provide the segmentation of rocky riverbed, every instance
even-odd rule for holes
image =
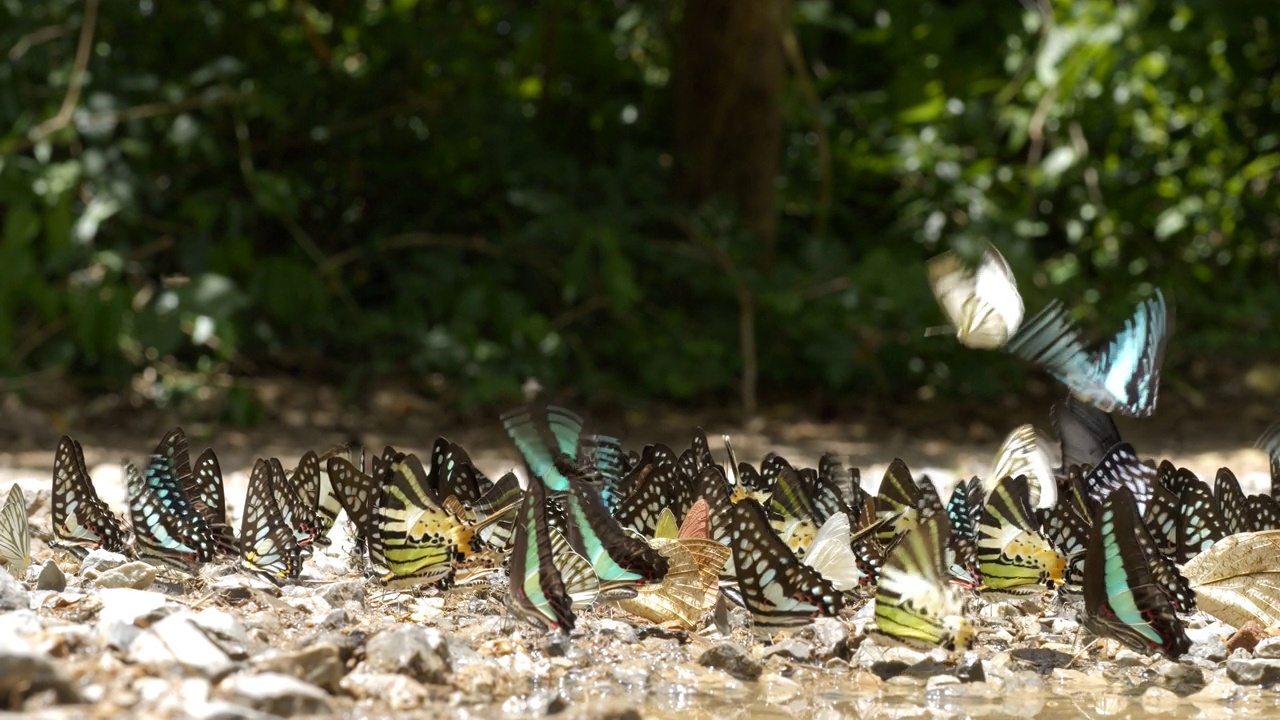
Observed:
[[[887,646],[866,632],[872,621],[870,601],[852,603],[843,615],[765,639],[752,636],[745,611],[730,610],[731,634],[723,637],[707,619],[700,633],[660,628],[606,604],[581,613],[577,629],[567,638],[551,636],[513,619],[504,608],[505,577],[419,595],[385,592],[348,567],[341,521],[332,544],[306,562],[303,584],[281,588],[226,565],[207,565],[199,578],[179,578],[121,556],[96,551],[80,562],[32,541],[35,563],[21,582],[0,573],[0,708],[50,717],[124,717],[264,718],[273,716],[406,717],[558,716],[563,717],[818,717],[875,716],[1206,717],[1271,716],[1280,711],[1280,640],[1261,628],[1240,632],[1202,613],[1189,617],[1190,653],[1178,662],[1138,654],[1078,630],[1075,602],[1054,600],[972,606],[978,628],[976,648],[964,654]],[[1250,450],[1218,457],[1184,459],[1182,463],[1209,474],[1221,463],[1237,468],[1250,493],[1265,481],[1265,461]],[[0,490],[19,479],[31,497],[42,488],[47,498],[30,520],[35,527],[48,528],[47,479],[31,468],[0,475]],[[92,468],[102,495],[118,508],[123,493],[108,464]],[[948,465],[965,468],[983,459],[955,458],[939,468],[923,468],[948,483]],[[227,474],[232,506],[244,495],[242,473]],[[863,477],[874,477],[883,466],[869,465]],[[482,466],[500,462],[477,452]]]

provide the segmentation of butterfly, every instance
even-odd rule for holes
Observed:
[[[557,468],[556,457],[562,453],[569,458],[572,464],[577,461],[579,443],[583,424],[582,417],[562,407],[547,406],[543,412],[537,408],[523,407],[505,413],[501,417],[505,430],[520,451],[532,475],[542,479],[551,493],[563,493],[569,490],[568,478]]]
[[[803,624],[820,615],[835,616],[843,606],[843,595],[817,571],[799,561],[791,550],[777,536],[769,525],[764,509],[752,499],[746,499],[736,503],[726,502],[708,499],[715,526],[728,528],[730,548],[737,579],[737,592],[742,605],[751,613],[756,631],[764,634],[775,629]],[[719,468],[707,468],[714,473]]]
[[[1270,459],[1270,475],[1271,479],[1270,494],[1273,498],[1280,498],[1280,421],[1272,424],[1258,439],[1254,446],[1268,452]]]
[[[978,525],[977,556],[982,581],[981,592],[1004,596],[1027,595],[1036,592],[1046,585],[1051,588],[1062,583],[1066,560],[1040,532],[1029,501],[1029,484],[1025,475],[1002,478],[986,501],[981,521]]]
[[[125,463],[130,515],[138,558],[189,572],[198,564],[211,561],[218,552],[217,543],[209,526],[184,495],[175,469],[182,466],[174,462],[174,457],[166,453],[164,440],[141,473],[133,463]]]
[[[910,645],[928,647],[940,645],[948,650],[968,648],[974,634],[973,626],[964,615],[964,601],[954,586],[948,582],[943,551],[947,545],[950,530],[946,517],[939,514],[921,520],[919,524],[907,531],[900,543],[890,551],[882,570],[875,598],[874,614],[876,627],[879,632]]]
[[[1138,651],[1158,650],[1175,660],[1190,648],[1191,643],[1170,597],[1153,576],[1152,567],[1161,557],[1155,543],[1141,521],[1134,498],[1127,487],[1114,490],[1100,505],[1094,515],[1085,564],[1083,627],[1098,635],[1111,637]]]
[[[692,538],[654,538],[650,544],[668,560],[668,572],[661,582],[638,587],[635,597],[620,599],[617,603],[624,611],[659,624],[673,624],[689,630],[694,629],[704,613],[715,602],[718,577],[730,549],[711,540]],[[671,521],[674,525],[674,514],[668,511]]]
[[[1045,452],[1041,447],[1034,426],[1030,424],[1024,424],[1010,432],[997,452],[991,472],[988,474],[984,488],[988,494],[993,491],[999,481],[1006,477],[1027,476],[1030,502],[1033,507],[1041,509],[1051,508],[1056,504],[1057,496],[1056,478]]]
[[[1069,394],[1064,401],[1054,404],[1051,410],[1051,419],[1061,444],[1061,463],[1058,475],[1065,477],[1068,468],[1076,465],[1092,467],[1101,463],[1108,450],[1120,443],[1122,439],[1114,422],[1107,413]]]
[[[280,463],[278,459],[269,458],[268,462],[273,463],[273,491],[277,493],[276,499],[285,523],[293,532],[304,555],[310,555],[319,532],[318,509],[322,474],[318,457],[314,451],[306,451],[292,472],[285,474]]]
[[[947,550],[950,559],[949,572],[963,584],[976,589],[980,581],[977,556],[977,528],[982,516],[985,495],[981,481],[974,477],[967,481],[958,482],[955,486],[946,507],[947,516],[952,530]]]
[[[569,492],[565,499],[568,512],[568,538],[571,546],[590,561],[600,580],[602,592],[627,594],[630,586],[661,581],[668,570],[668,560],[642,540],[626,533],[621,526],[606,510],[597,490],[570,467],[565,456],[561,454],[557,459],[559,470],[569,483]],[[530,483],[538,482],[540,478],[531,478]]]
[[[1141,303],[1120,332],[1107,346],[1094,353],[1087,352],[1061,301],[1054,301],[1022,327],[1006,346],[1009,351],[1031,362],[1042,366],[1063,383],[1078,397],[1106,412],[1117,411],[1140,417],[1151,416],[1156,404],[1161,366],[1166,345],[1173,328],[1173,304],[1167,303],[1162,292],[1158,289],[1154,296]]]
[[[272,485],[286,481],[279,463],[259,458],[253,466],[246,492],[240,535],[242,567],[277,580],[297,580],[301,569],[302,552],[294,533],[286,524],[277,501],[277,493]]]
[[[928,261],[927,268],[931,289],[955,331],[960,343],[972,348],[994,349],[1004,345],[1020,326],[1023,318],[1024,306],[1011,270],[1003,257],[992,243],[988,243],[982,259],[976,269],[969,267],[961,256],[953,251],[944,252]]]
[[[362,472],[365,464],[364,448],[356,443],[347,443],[334,446],[317,457],[317,463],[319,470],[319,483],[318,500],[315,517],[316,531],[313,544],[327,546],[331,544],[328,533],[336,522],[339,513],[343,508],[329,468],[329,459],[334,458],[343,458]]]
[[[1175,562],[1184,564],[1219,540],[1231,534],[1219,509],[1218,504],[1208,485],[1186,468],[1179,468],[1170,481],[1171,485],[1179,491],[1179,515],[1176,533]]]
[[[1048,511],[1039,511],[1041,530],[1047,540],[1067,561],[1063,576],[1064,584],[1078,589],[1084,581],[1083,567],[1089,539],[1093,513],[1081,471],[1079,466],[1072,466],[1067,472],[1067,478],[1056,505]]]
[[[1121,442],[1109,449],[1100,462],[1085,475],[1084,484],[1094,504],[1099,504],[1115,490],[1123,486],[1130,491],[1138,505],[1140,515],[1144,513],[1153,493],[1153,485],[1158,479],[1157,470],[1140,461],[1133,447],[1128,442]]]
[[[945,512],[940,498],[931,482],[924,488],[913,479],[909,469],[901,459],[895,458],[886,470],[875,499],[875,508],[879,518],[888,520],[878,533],[879,542],[888,548],[895,538],[915,526],[918,522],[939,511]]]
[[[1245,506],[1245,512],[1247,531],[1253,532],[1280,529],[1280,504],[1269,495],[1257,494],[1248,496]]]
[[[66,549],[82,558],[88,549],[97,548],[119,553],[131,552],[120,520],[98,496],[86,468],[81,444],[64,434],[60,440],[55,457],[53,472],[52,512],[53,532],[56,539],[53,546]]]
[[[30,531],[24,494],[20,486],[15,483],[10,487],[3,509],[0,509],[0,562],[14,578],[22,579],[31,561],[30,552]]]
[[[572,609],[573,600],[566,587],[560,571],[553,560],[552,537],[547,515],[547,498],[543,484],[532,478],[519,506],[509,559],[509,605],[526,620],[542,627],[567,633],[574,628],[576,618]]]
[[[826,453],[819,459],[818,475],[822,484],[839,488],[843,496],[845,507],[850,508],[861,508],[869,496],[861,486],[861,478],[860,469],[855,467],[846,469],[843,463],[835,453]]]
[[[231,557],[239,556],[239,544],[232,527],[227,519],[224,483],[219,463],[213,450],[209,447],[198,457],[193,471],[183,481],[183,490],[191,505],[204,519],[213,535],[216,549],[219,554]]]
[[[1249,531],[1248,520],[1246,514],[1246,498],[1234,473],[1229,468],[1223,467],[1218,470],[1215,478],[1214,493],[1222,517],[1229,535]]]
[[[807,565],[816,570],[838,591],[852,591],[864,582],[865,578],[852,547],[850,521],[847,513],[841,512],[832,515],[818,530],[802,560]]]
[[[575,610],[587,608],[595,603],[599,595],[599,581],[590,562],[572,549],[564,535],[552,527],[549,531],[551,538],[551,560],[559,572],[566,591],[571,601],[571,608]]]
[[[679,511],[680,502],[677,496],[684,479],[674,460],[645,453],[627,483],[627,494],[616,505],[613,511],[614,518],[624,527],[631,529],[646,537],[653,536],[658,520],[665,509],[674,513]]]
[[[1163,554],[1172,555],[1176,553],[1178,527],[1181,511],[1181,482],[1177,477],[1177,469],[1167,460],[1163,460],[1157,468],[1157,481],[1152,484],[1152,494],[1143,516],[1144,523],[1152,535]]]
[[[374,466],[378,479],[357,467],[346,457],[335,455],[326,460],[326,474],[331,482],[340,505],[347,514],[352,527],[356,555],[367,556],[369,539],[372,532],[374,511],[380,501],[383,483],[382,467],[389,467],[390,463],[383,464],[380,458],[375,458]]]

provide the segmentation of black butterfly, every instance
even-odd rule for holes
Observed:
[[[1222,518],[1229,534],[1249,531],[1246,513],[1246,498],[1234,473],[1229,468],[1223,467],[1218,470],[1215,480],[1214,492]]]
[[[273,485],[286,481],[280,465],[264,459],[258,459],[253,467],[247,488],[240,534],[243,567],[278,581],[297,579],[301,569],[302,553],[294,533],[286,524],[277,501],[278,495]],[[334,461],[347,462],[336,457]]]
[[[213,534],[218,553],[230,557],[237,557],[240,552],[239,543],[226,514],[225,491],[221,469],[214,451],[210,447],[200,455],[188,480],[184,485],[183,489],[192,506],[205,520]]]
[[[1268,495],[1251,495],[1246,499],[1245,512],[1247,531],[1253,532],[1280,529],[1280,503]]]
[[[1062,455],[1058,477],[1065,477],[1070,466],[1079,465],[1095,466],[1101,463],[1108,450],[1123,441],[1110,415],[1070,394],[1064,401],[1054,404],[1051,410],[1052,423],[1060,439]]]
[[[175,470],[174,456],[158,452],[150,457],[144,472],[140,472],[131,462],[125,464],[129,502],[130,519],[139,558],[167,565],[185,571],[192,571],[197,564],[211,561],[218,553],[217,543],[207,522],[192,506],[184,494]],[[157,451],[166,449],[164,441]]]
[[[977,522],[981,517],[984,504],[981,480],[974,476],[971,480],[958,482],[954,487],[946,508],[947,514],[952,529],[948,548],[952,557],[948,563],[951,574],[965,585],[976,588],[981,580],[977,557]]]
[[[343,508],[336,488],[329,470],[329,459],[334,458],[342,458],[362,472],[365,466],[364,447],[354,442],[334,446],[318,457],[319,477],[319,486],[317,510],[315,517],[316,533],[312,544],[326,546],[332,544],[327,534],[336,522],[339,513]]]
[[[319,457],[312,451],[307,451],[292,472],[286,475],[278,459],[269,457],[268,462],[272,464],[273,489],[285,523],[293,532],[304,555],[309,555],[313,550],[312,546],[319,533],[318,508],[321,479]]]
[[[536,478],[531,478],[518,511],[509,563],[509,596],[512,606],[527,620],[543,627],[567,633],[574,628],[576,618],[572,610],[572,599],[554,562],[550,527],[547,516],[547,499],[544,487]]]
[[[1084,484],[1080,466],[1072,466],[1067,473],[1066,485],[1059,493],[1058,501],[1050,511],[1040,511],[1041,530],[1049,541],[1067,561],[1064,577],[1064,586],[1080,587],[1084,579],[1084,562],[1089,539],[1093,512],[1090,500]]]
[[[1139,513],[1143,514],[1150,501],[1153,490],[1153,484],[1157,479],[1157,471],[1141,461],[1132,446],[1126,442],[1121,442],[1110,448],[1101,461],[1085,475],[1084,482],[1092,502],[1096,505],[1101,503],[1115,490],[1121,487],[1129,489],[1138,505]]]
[[[1208,485],[1186,468],[1179,468],[1169,483],[1179,489],[1179,516],[1174,561],[1183,564],[1210,547],[1217,541],[1230,534],[1216,501]]]
[[[1096,634],[1112,637],[1139,651],[1159,650],[1172,659],[1178,658],[1188,650],[1191,644],[1171,598],[1153,574],[1153,569],[1163,557],[1141,521],[1135,501],[1127,488],[1119,488],[1101,503],[1094,516],[1085,569],[1083,626]]]
[[[64,434],[60,440],[55,457],[52,487],[52,518],[55,546],[67,550],[80,557],[86,555],[89,549],[102,549],[119,553],[131,553],[121,521],[98,496],[86,468],[81,444]]]
[[[849,508],[861,508],[871,496],[861,487],[861,480],[860,469],[856,467],[846,469],[843,463],[835,453],[826,453],[819,459],[818,474],[821,482],[826,485],[835,487],[840,489],[844,500],[845,506]]]
[[[676,514],[681,503],[676,496],[684,482],[683,474],[674,462],[668,460],[654,461],[651,456],[643,456],[638,467],[642,471],[628,478],[628,494],[619,501],[613,513],[615,518],[622,526],[633,530],[646,537],[653,537],[660,516],[665,508]]]
[[[355,542],[354,553],[367,558],[369,539],[372,533],[374,512],[380,501],[382,489],[387,473],[377,471],[389,468],[389,463],[384,464],[381,458],[375,458],[373,464],[378,475],[377,479],[358,468],[348,459],[339,455],[329,458],[326,462],[327,473],[342,509],[346,512],[353,529],[352,536]]]
[[[843,595],[815,570],[801,563],[790,549],[775,534],[762,507],[749,497],[733,504],[721,493],[708,493],[713,528],[727,528],[740,603],[752,613],[756,630],[762,631],[808,623],[812,618],[821,615],[835,616],[843,606]],[[719,468],[706,468],[703,473],[719,473]]]

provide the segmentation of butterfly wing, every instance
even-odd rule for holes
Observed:
[[[1006,477],[1027,476],[1031,505],[1036,508],[1045,509],[1052,508],[1057,502],[1057,482],[1047,456],[1041,447],[1034,425],[1024,424],[1011,431],[997,452],[992,469],[985,484],[988,493],[994,490],[996,484]]]
[[[943,555],[949,533],[946,518],[940,514],[922,521],[906,533],[901,542],[890,551],[880,575],[874,610],[876,627],[879,632],[910,645],[931,647],[938,645],[951,649],[967,647],[973,635],[973,628],[963,614],[963,600],[946,578]]]
[[[273,468],[268,460],[258,459],[252,469],[246,493],[240,535],[242,566],[249,570],[265,575],[275,580],[298,578],[301,567],[301,550],[293,533],[286,524],[277,502],[277,495],[273,487]]]
[[[30,552],[30,531],[24,494],[19,485],[15,483],[10,488],[3,508],[0,512],[0,562],[15,578],[22,579],[31,561]]]
[[[98,496],[87,471],[80,443],[64,435],[58,444],[53,471],[52,505],[53,533],[57,540],[70,544],[80,554],[86,552],[83,548],[99,548],[114,552],[129,552],[127,539],[120,520]]]

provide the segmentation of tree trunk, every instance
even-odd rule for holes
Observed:
[[[785,79],[786,59],[781,39],[785,0],[687,0],[680,32],[674,89],[676,108],[677,193],[687,200],[697,203],[721,195],[734,201],[744,227],[762,242],[765,266],[772,264],[777,226],[776,181],[782,137],[780,101]]]

